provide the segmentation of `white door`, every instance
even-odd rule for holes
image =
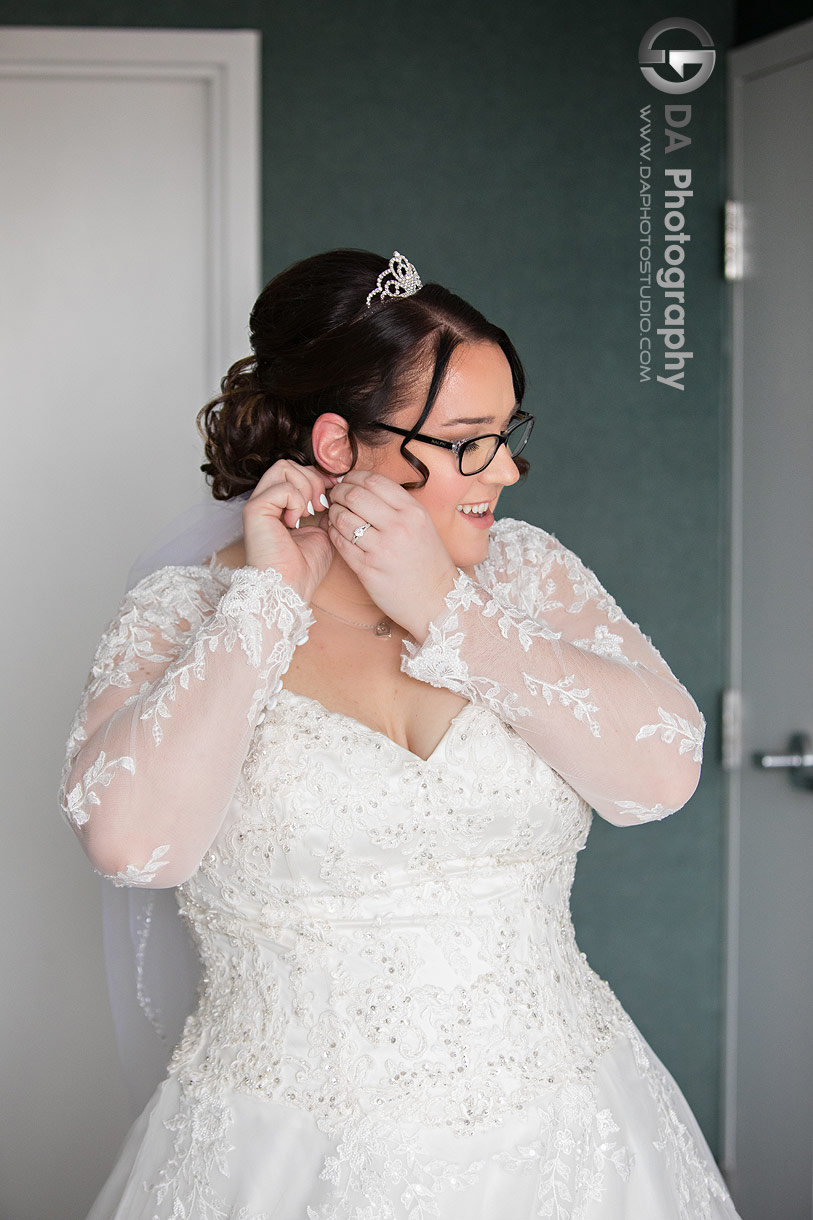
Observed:
[[[813,767],[763,766],[753,756],[791,756],[800,752],[797,733],[813,738],[813,182],[813,26],[812,21],[732,53],[732,197],[743,203],[745,219],[745,278],[735,287],[732,641],[731,686],[742,693],[741,745],[730,758],[730,920],[726,1162],[743,1220],[810,1220],[812,1199],[813,1085]]]
[[[246,352],[246,322],[258,285],[258,35],[249,33],[17,29],[0,29],[0,383],[2,387],[3,633],[6,722],[1,736],[4,809],[3,882],[0,891],[4,988],[0,1029],[0,1215],[18,1220],[81,1220],[107,1172],[130,1117],[115,1051],[104,974],[97,879],[57,812],[56,794],[66,735],[99,635],[121,598],[129,564],[161,524],[200,496],[202,447],[195,430],[195,412],[212,395],[227,364]]]

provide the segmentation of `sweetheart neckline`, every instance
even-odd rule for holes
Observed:
[[[355,730],[379,739],[418,764],[429,765],[442,748],[460,720],[468,712],[477,706],[468,700],[451,720],[443,734],[429,755],[425,758],[394,740],[385,733],[346,713],[330,709],[313,697],[299,693],[282,686],[277,693],[277,697],[283,694],[291,698],[305,702],[314,708],[325,718],[332,718],[345,721]]]
[[[354,729],[380,739],[396,750],[406,755],[412,760],[420,764],[429,765],[441,749],[460,718],[475,705],[469,701],[451,719],[447,728],[429,755],[425,758],[397,742],[386,734],[346,713],[330,709],[316,699],[281,686],[279,692],[311,704],[325,717],[334,717],[349,723]],[[221,573],[229,580],[234,570],[216,560],[213,553],[206,564],[200,565],[212,571],[216,576]]]
[[[425,758],[397,742],[386,734],[348,714],[330,709],[316,699],[281,686],[279,692],[311,704],[325,717],[339,718],[350,724],[355,729],[382,740],[417,763],[425,765],[430,764],[446,741],[460,718],[475,705],[469,701],[451,719],[447,728],[429,755]],[[228,581],[235,570],[217,560],[214,553],[205,564],[199,565],[209,570],[216,576],[222,574]]]

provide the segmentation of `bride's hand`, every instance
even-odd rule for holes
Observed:
[[[334,476],[321,474],[314,466],[304,466],[288,459],[279,459],[264,472],[242,510],[246,564],[260,569],[275,568],[307,603],[326,575],[333,556],[333,548],[325,530],[313,524],[297,528],[299,519],[324,511],[327,493],[336,483]]]
[[[328,517],[328,534],[337,551],[357,576],[376,605],[391,619],[402,626],[420,643],[425,639],[430,622],[442,611],[445,599],[459,573],[428,512],[411,494],[391,479],[375,472],[353,469],[331,490]],[[366,523],[370,525],[354,544],[352,540],[354,531]]]

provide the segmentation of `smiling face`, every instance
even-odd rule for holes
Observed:
[[[454,563],[464,571],[483,561],[487,554],[489,530],[494,521],[493,513],[503,488],[516,482],[521,475],[505,445],[500,446],[492,462],[479,475],[461,476],[454,452],[412,439],[406,446],[430,471],[426,486],[410,491],[428,512]],[[510,367],[500,347],[490,342],[463,343],[453,351],[448,370],[431,412],[418,431],[438,439],[452,441],[505,431],[517,407]],[[382,447],[360,446],[358,467],[375,470],[400,483],[414,482],[418,474],[400,454],[401,437],[393,435]],[[407,402],[385,422],[406,429],[412,428],[423,410],[431,378],[431,369],[414,386]],[[488,505],[484,516],[475,514],[483,505]]]

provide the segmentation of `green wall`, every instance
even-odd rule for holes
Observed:
[[[670,99],[645,82],[637,67],[638,45],[646,29],[671,10],[658,3],[550,5],[524,0],[488,4],[457,0],[285,0],[263,4],[240,0],[1,0],[0,23],[15,24],[255,28],[263,35],[264,268],[267,277],[301,256],[345,244],[407,254],[423,276],[449,284],[510,332],[528,366],[528,407],[538,415],[529,482],[505,495],[503,511],[543,525],[579,553],[654,642],[698,700],[709,723],[702,785],[686,810],[665,822],[622,831],[597,820],[579,866],[574,901],[579,940],[595,968],[609,981],[686,1093],[711,1143],[717,1149],[721,1063],[724,828],[717,706],[725,675],[725,300],[719,258],[724,176],[724,70],[721,62],[708,84],[684,99]],[[687,344],[694,352],[683,393],[638,379],[638,300],[639,108],[652,105],[653,179],[663,182],[663,105],[690,101],[692,148],[665,163],[692,167],[695,194],[687,206]],[[704,0],[690,14],[709,30],[720,54],[731,40],[733,0]]]

